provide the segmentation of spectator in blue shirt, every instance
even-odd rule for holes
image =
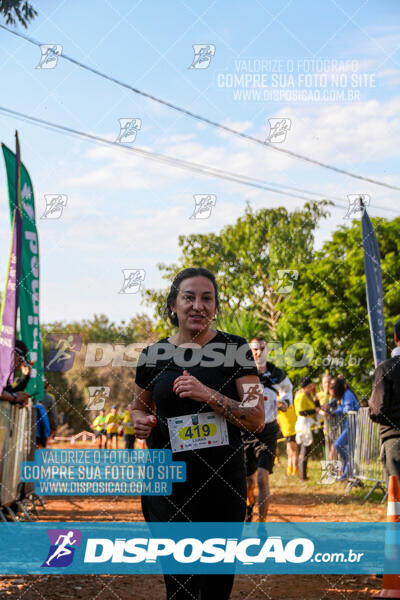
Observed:
[[[343,425],[342,432],[338,439],[335,441],[334,446],[342,460],[342,473],[341,480],[346,479],[347,477],[349,466],[348,422],[347,414],[351,411],[359,411],[359,403],[354,393],[350,388],[343,376],[339,376],[330,381],[330,395],[340,404],[329,414],[343,418]]]
[[[48,417],[45,408],[42,404],[38,402],[34,406],[37,412],[36,429],[36,441],[39,447],[45,448],[49,437],[51,433],[51,429]]]

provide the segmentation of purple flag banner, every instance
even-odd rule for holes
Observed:
[[[28,171],[20,159],[19,144],[17,138],[17,146],[15,154],[2,143],[2,148],[6,168],[9,197],[10,216],[11,222],[17,205],[21,211],[22,227],[21,282],[19,289],[19,313],[20,337],[28,347],[29,353],[29,360],[33,361],[30,379],[25,390],[28,394],[34,394],[40,400],[44,395],[43,378],[43,354],[39,315],[39,262],[39,243],[35,220],[35,207],[33,186]]]
[[[16,330],[16,326],[18,299],[18,292],[20,277],[22,224],[19,210],[15,209],[13,218],[12,239],[5,290],[2,303],[0,317],[0,394],[8,383],[12,383],[14,374],[14,353]]]

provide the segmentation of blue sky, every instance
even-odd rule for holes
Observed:
[[[26,33],[42,43],[62,44],[65,54],[151,94],[262,139],[269,134],[268,118],[289,118],[292,126],[279,146],[399,187],[399,97],[400,65],[398,3],[394,1],[368,2],[364,1],[238,2],[131,2],[100,0],[95,3],[32,1],[39,14]],[[0,113],[0,140],[13,148],[15,127],[19,130],[23,159],[34,184],[41,255],[41,321],[81,319],[101,312],[118,321],[145,310],[140,294],[118,294],[123,282],[122,269],[145,269],[145,287],[158,287],[162,284],[157,264],[174,262],[178,256],[177,235],[217,231],[241,215],[248,200],[255,208],[285,206],[290,210],[300,207],[304,201],[147,162],[124,149],[100,146],[33,126]],[[319,246],[338,225],[345,224],[347,194],[364,193],[371,195],[370,215],[391,218],[400,214],[399,193],[310,165],[214,129],[135,94],[59,58],[55,69],[36,69],[40,56],[39,48],[0,29],[1,106],[113,140],[119,135],[119,118],[140,118],[142,122],[134,146],[283,184],[297,186],[339,200],[316,234]],[[4,285],[10,234],[4,164],[0,165],[0,287]],[[61,217],[56,220],[39,219],[45,207],[44,194],[66,194],[69,199]],[[190,219],[194,205],[193,194],[215,194],[217,199],[209,219]],[[248,91],[254,90],[255,75],[264,75],[263,97],[245,96],[240,81],[234,89],[225,86],[235,75],[250,74]],[[190,69],[194,44],[214,44],[215,52],[207,69]],[[343,87],[333,89],[330,102],[317,99],[323,92],[323,73],[331,80],[343,74]],[[311,94],[307,101],[295,101],[289,74],[293,73],[295,87]],[[281,100],[269,99],[274,75],[279,81],[275,90],[289,94]],[[314,77],[312,88],[304,88],[306,71]]]

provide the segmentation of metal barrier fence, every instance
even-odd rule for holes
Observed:
[[[9,427],[10,413],[11,407],[9,403],[0,401],[0,489],[1,491],[1,486],[3,467],[3,458],[5,451],[5,446],[7,442],[9,434]]]
[[[354,476],[356,471],[357,465],[356,461],[357,455],[356,456],[357,440],[357,432],[360,431],[361,432],[359,420],[359,412],[361,409],[358,411],[349,411],[347,414],[348,442],[348,462],[347,477],[350,481]]]
[[[381,445],[379,425],[370,420],[367,407],[359,409],[357,416],[357,429],[355,437],[354,454],[354,463],[353,482],[350,482],[349,490],[354,485],[360,482],[367,481],[373,483],[373,487],[368,493],[365,499],[369,497],[375,489],[379,488],[386,493],[386,487],[382,465],[380,461],[380,451]]]
[[[33,485],[30,489],[24,488],[28,484],[23,484],[20,480],[20,466],[23,461],[33,457],[34,450],[36,446],[36,409],[30,406],[22,409],[15,406],[6,405],[2,401],[0,413],[0,506],[4,507],[8,507],[17,501],[21,499],[22,495],[33,491]]]
[[[9,506],[19,498],[21,485],[20,482],[20,465],[24,457],[24,452],[25,448],[24,439],[26,432],[26,414],[28,409],[20,409],[16,406],[12,406],[9,415],[8,429],[3,447],[2,462],[2,472],[0,494],[0,504],[3,506]]]
[[[367,407],[361,407],[358,412],[350,411],[345,418],[332,416],[325,416],[324,421],[325,445],[326,460],[333,460],[338,458],[334,446],[335,441],[340,437],[347,420],[347,461],[346,478],[348,482],[346,493],[356,486],[363,487],[364,483],[370,482],[372,486],[365,498],[366,499],[372,494],[375,489],[380,489],[385,493],[386,489],[382,466],[380,459],[380,451],[381,443],[380,438],[379,425],[370,420]]]
[[[36,439],[36,433],[37,411],[34,406],[28,409],[27,416],[25,444],[24,460],[33,461],[34,459],[35,450],[37,446]],[[34,493],[34,483],[28,482],[23,483],[23,495],[27,496]]]
[[[342,432],[343,426],[344,421],[342,417],[324,415],[324,427],[325,449],[325,456],[326,460],[333,460],[337,458],[337,453],[334,447],[334,443],[340,436]]]

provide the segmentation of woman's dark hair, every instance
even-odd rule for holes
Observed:
[[[28,348],[25,343],[21,340],[16,340],[15,343],[15,352],[19,355],[25,358],[27,358],[28,354]]]
[[[164,311],[164,317],[169,319],[174,326],[179,326],[178,319],[176,314],[172,314],[172,310],[171,306],[176,302],[181,283],[186,279],[201,276],[208,278],[214,286],[216,306],[218,310],[219,306],[218,287],[214,276],[212,272],[202,267],[193,267],[191,268],[187,268],[181,271],[175,276],[166,300],[166,307]]]
[[[346,379],[343,375],[339,375],[333,379],[333,383],[330,384],[330,388],[333,389],[335,399],[341,399],[345,392],[347,388],[352,392],[358,402],[358,397],[354,390],[346,380]]]
[[[333,381],[330,385],[331,389],[333,390],[334,396],[336,399],[340,400],[343,396],[347,388],[347,386],[346,379],[342,376],[338,376],[333,379]]]

